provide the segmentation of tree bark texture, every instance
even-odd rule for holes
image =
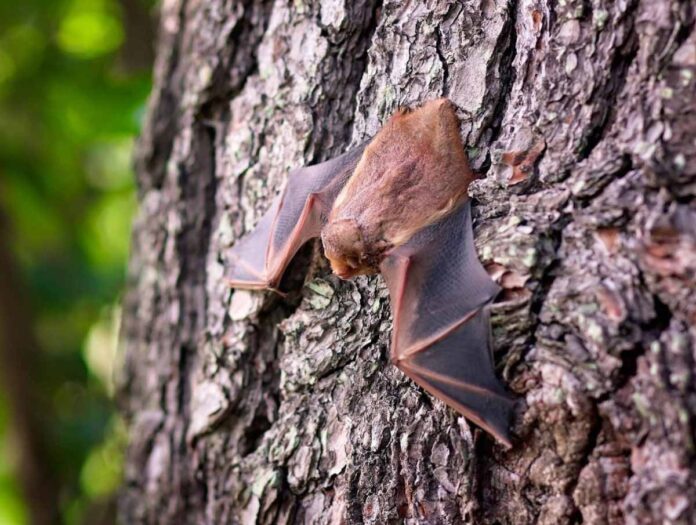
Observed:
[[[511,523],[696,523],[696,378],[696,38],[693,2],[673,0],[383,0],[269,1],[165,0],[162,7],[154,90],[137,157],[140,209],[134,228],[122,341],[125,357],[118,398],[131,430],[119,515],[125,523]],[[289,168],[322,161],[373,135],[397,106],[414,104],[443,95],[458,105],[462,134],[473,165],[483,176],[472,187],[476,243],[482,261],[504,288],[492,311],[493,344],[500,374],[520,400],[514,427],[516,446],[507,451],[419,388],[388,362],[391,316],[387,291],[380,276],[341,281],[331,274],[316,245],[304,250],[289,270],[289,298],[229,289],[222,276],[229,247],[253,226],[285,182]]]

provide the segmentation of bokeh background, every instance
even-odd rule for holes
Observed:
[[[125,434],[124,425],[115,412],[114,371],[118,359],[119,299],[124,283],[131,221],[137,204],[131,161],[134,139],[140,127],[150,83],[156,8],[154,0],[0,0],[0,317],[0,525],[47,522],[80,523],[113,523],[114,492],[120,481]]]

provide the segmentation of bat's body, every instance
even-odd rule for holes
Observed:
[[[513,402],[495,377],[489,346],[488,305],[499,290],[480,264],[474,246],[467,187],[473,178],[459,134],[459,122],[450,102],[441,98],[411,112],[398,111],[371,141],[325,163],[292,171],[286,188],[251,234],[242,239],[231,251],[231,286],[251,289],[276,288],[289,261],[307,240],[320,236],[333,271],[342,278],[381,272],[390,290],[394,320],[391,361],[424,388],[493,434],[500,442],[510,445],[508,425]]]

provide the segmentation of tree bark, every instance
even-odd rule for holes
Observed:
[[[210,0],[163,1],[154,90],[136,161],[141,210],[135,224],[122,338],[125,358],[119,400],[131,427],[120,514],[125,523],[695,523],[696,305],[696,41],[693,2],[673,0],[359,1],[294,2]],[[391,322],[388,294],[380,276],[343,281],[332,276],[316,245],[290,267],[290,297],[230,290],[222,277],[229,246],[254,225],[284,183],[289,168],[325,160],[372,135],[399,105],[411,105],[443,95],[457,104],[469,156],[483,177],[472,186],[476,243],[482,261],[505,289],[492,309],[493,344],[500,374],[521,401],[514,425],[516,445],[508,451],[408,380],[387,361]]]

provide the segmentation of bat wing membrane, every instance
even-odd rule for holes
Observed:
[[[367,143],[358,146],[340,156],[317,165],[301,168],[291,171],[285,188],[251,232],[236,243],[228,255],[227,279],[233,287],[251,289],[273,289],[277,287],[286,267],[302,245],[310,239],[319,236],[322,225],[336,197],[353,172]]]
[[[510,444],[508,427],[513,401],[496,378],[490,348],[490,327],[487,307],[499,290],[480,263],[474,247],[469,199],[453,212],[419,232],[405,244],[393,250],[384,260],[381,269],[390,290],[394,323],[391,357],[394,363],[418,384],[478,424],[505,444]]]

